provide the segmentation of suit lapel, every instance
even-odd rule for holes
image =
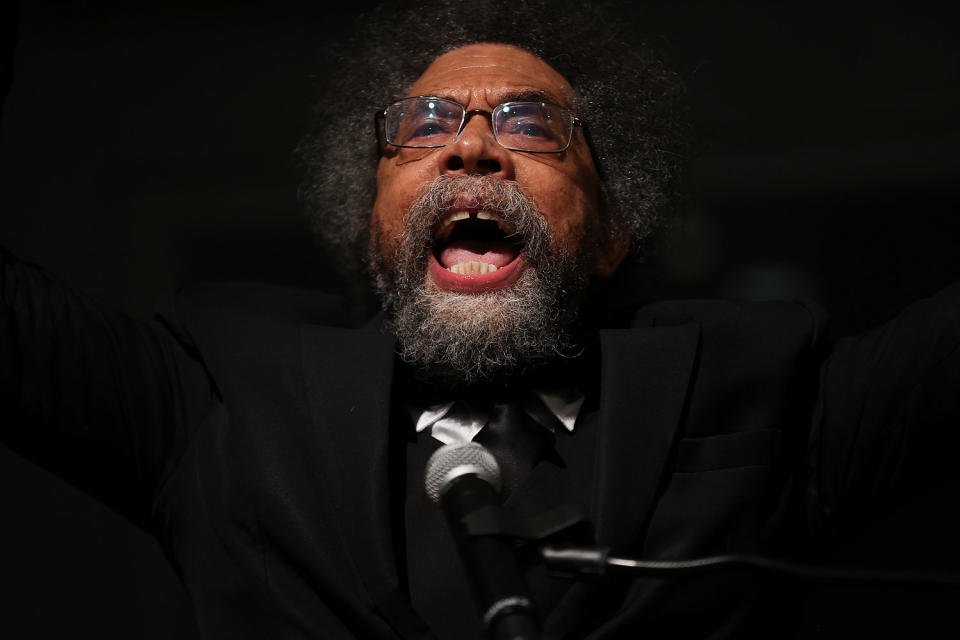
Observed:
[[[602,364],[600,414],[596,464],[597,476],[594,491],[594,522],[598,542],[620,550],[641,537],[652,511],[661,481],[665,463],[672,449],[686,399],[689,381],[699,342],[699,324],[690,323],[674,326],[601,331]]]
[[[362,584],[372,603],[391,626],[399,630],[415,630],[422,625],[401,594],[391,539],[393,525],[389,501],[400,498],[392,495],[391,476],[395,462],[390,453],[389,430],[391,413],[390,398],[393,370],[394,338],[374,331],[350,330],[316,326],[303,326],[302,332],[304,372],[314,425],[324,466],[331,471],[320,476],[331,485],[326,492],[337,505],[340,535]]]
[[[601,394],[598,418],[591,424],[580,424],[572,437],[558,437],[557,449],[565,463],[565,469],[543,460],[505,504],[520,515],[535,515],[561,503],[584,501],[590,515],[598,543],[623,551],[642,538],[654,507],[668,457],[672,451],[688,393],[690,379],[699,343],[699,325],[693,323],[678,326],[601,331]],[[556,580],[540,580],[539,593],[547,599],[549,612],[544,621],[546,633],[561,636],[581,627],[596,607],[603,608],[603,594],[594,583],[559,584]]]
[[[332,485],[327,493],[337,502],[342,539],[369,600],[395,629],[416,629],[419,621],[401,594],[391,540],[392,523],[390,509],[391,490],[389,432],[394,338],[375,332],[306,326],[302,327],[303,361],[307,391],[324,467],[333,471],[319,476]],[[596,445],[595,482],[591,510],[598,542],[621,549],[640,538],[651,515],[665,464],[674,443],[699,342],[699,325],[693,323],[680,326],[601,331],[602,363],[600,411]],[[526,490],[510,501],[523,512]],[[557,473],[557,469],[536,469],[534,475]],[[534,488],[544,483],[530,482]]]
[[[595,433],[584,432],[558,438],[557,449],[566,463],[562,468],[546,460],[540,462],[504,504],[515,513],[526,516],[541,513],[552,507],[582,498],[591,517],[597,542],[622,549],[633,541],[640,540],[654,507],[666,464],[673,448],[685,405],[691,376],[699,344],[700,328],[696,322],[674,326],[600,331],[602,361],[599,418]]]

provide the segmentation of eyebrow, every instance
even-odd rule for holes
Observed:
[[[529,90],[507,91],[498,95],[497,103],[512,102],[547,102],[563,106],[562,102],[558,97],[544,91],[528,89]]]
[[[533,89],[517,89],[515,90],[506,90],[501,93],[494,93],[496,103],[500,104],[508,102],[545,102],[550,103],[568,108],[575,108],[575,104],[566,104],[573,101],[564,101],[558,96],[543,90]],[[459,102],[459,100],[452,92],[444,91],[429,94],[437,97]]]

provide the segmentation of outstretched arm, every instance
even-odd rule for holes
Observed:
[[[912,304],[893,320],[868,333],[838,341],[823,370],[819,400],[809,452],[813,475],[813,505],[828,518],[885,501],[894,491],[923,481],[930,468],[960,461],[957,448],[960,443],[960,282],[927,299]]]
[[[104,309],[91,300],[57,283],[50,275],[0,249],[0,438],[5,444],[113,506],[141,525],[150,522],[153,498],[172,469],[190,438],[191,431],[206,411],[213,392],[201,364],[192,356],[190,347],[159,323],[139,322]]]

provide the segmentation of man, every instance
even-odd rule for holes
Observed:
[[[588,118],[593,97],[529,50],[481,39],[438,55],[401,94],[380,101],[382,147],[369,219],[356,203],[371,192],[341,183],[344,198],[333,197],[335,180],[363,183],[364,167],[328,178],[331,159],[360,145],[332,118],[312,140],[310,201],[334,213],[316,218],[331,247],[364,246],[386,314],[357,329],[341,317],[338,301],[307,294],[246,287],[196,287],[181,294],[155,325],[141,325],[107,313],[5,254],[3,258],[0,375],[4,412],[21,428],[3,433],[6,440],[117,507],[157,536],[188,589],[203,637],[478,637],[479,627],[443,521],[421,492],[422,461],[443,442],[481,438],[489,417],[517,405],[536,414],[546,447],[530,469],[517,470],[504,497],[508,508],[526,516],[571,501],[587,508],[597,541],[625,554],[675,559],[723,552],[794,552],[812,529],[829,529],[851,506],[910,476],[910,466],[948,443],[957,415],[957,287],[914,307],[882,331],[835,345],[824,345],[820,312],[800,304],[660,303],[626,316],[606,311],[594,279],[612,276],[635,243],[649,234],[670,190],[671,164],[656,153],[636,153],[632,163],[612,167],[610,115]],[[533,565],[527,574],[548,637],[769,637],[785,602],[780,591],[744,575],[717,576],[683,583],[619,579],[581,585],[554,581]],[[675,139],[676,124],[658,121],[656,105],[644,114],[646,146]],[[357,106],[349,117],[368,120],[370,112]],[[650,63],[665,87],[672,86],[662,69]],[[625,166],[637,172],[629,189]]]

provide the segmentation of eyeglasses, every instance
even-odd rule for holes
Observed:
[[[377,119],[384,119],[384,138],[387,143],[397,147],[412,148],[437,148],[450,144],[459,136],[470,116],[479,113],[489,115],[494,136],[499,144],[510,150],[537,153],[558,153],[568,148],[572,138],[573,126],[583,126],[583,122],[564,107],[544,102],[509,102],[498,105],[491,111],[479,109],[467,110],[455,101],[435,97],[424,96],[407,98],[395,102],[376,114]]]

